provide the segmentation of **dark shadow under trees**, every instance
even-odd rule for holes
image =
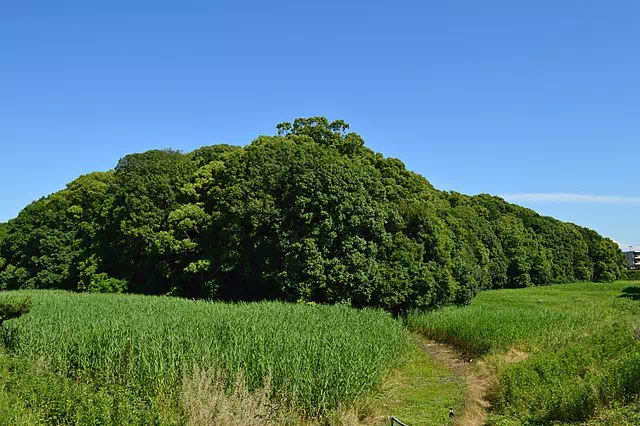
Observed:
[[[631,286],[623,289],[622,294],[618,297],[622,298],[626,298],[634,300],[640,300],[640,286]]]

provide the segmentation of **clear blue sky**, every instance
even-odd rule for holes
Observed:
[[[483,192],[502,195],[545,214],[587,226],[624,243],[640,243],[640,2],[598,0],[354,2],[126,1],[19,1],[4,1],[0,6],[0,221],[14,217],[28,202],[57,190],[82,173],[113,168],[119,157],[128,153],[167,147],[185,150],[216,143],[246,144],[259,134],[274,134],[276,124],[300,116],[320,115],[347,120],[374,150],[399,158],[439,188],[473,194]]]

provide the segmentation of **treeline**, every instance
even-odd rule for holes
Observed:
[[[0,226],[0,288],[58,288],[81,291],[129,292],[227,300],[277,299],[383,307],[392,311],[467,303],[481,289],[526,287],[576,281],[611,281],[621,276],[625,259],[615,243],[590,230],[544,216],[488,195],[472,196],[438,191],[423,177],[406,169],[401,161],[372,152],[344,121],[329,122],[324,118],[311,118],[278,125],[278,136],[261,136],[245,147],[222,145],[208,146],[186,154],[170,150],[155,150],[123,157],[113,171],[82,175],[64,189],[30,204],[14,219]]]
[[[626,270],[622,277],[622,279],[633,281],[640,281],[640,270]]]

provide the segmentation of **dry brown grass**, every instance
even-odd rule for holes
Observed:
[[[529,354],[525,352],[519,350],[515,348],[511,348],[508,352],[504,354],[504,362],[508,364],[512,364],[520,362],[525,360],[528,358]]]
[[[228,376],[219,369],[212,368],[207,370],[195,369],[192,375],[184,378],[182,389],[182,405],[188,419],[188,426],[277,426],[296,425],[313,426],[317,425],[328,426],[355,426],[367,424],[363,422],[372,410],[369,402],[365,401],[352,408],[341,408],[329,413],[325,417],[316,419],[306,419],[290,408],[294,404],[279,401],[273,397],[270,378],[265,379],[263,386],[253,391],[249,391],[242,373],[236,375],[232,389],[227,388]]]
[[[244,377],[240,373],[235,379],[235,384],[231,390],[227,389],[227,375],[216,369],[196,369],[192,375],[183,379],[182,404],[189,420],[188,425],[193,426],[212,426],[216,425],[235,426],[263,426],[297,424],[290,411],[282,404],[274,401],[271,397],[272,392],[270,378],[266,379],[262,387],[252,392],[248,390]]]

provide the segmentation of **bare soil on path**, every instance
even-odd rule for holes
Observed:
[[[457,376],[462,378],[466,386],[463,412],[455,413],[455,425],[468,426],[480,426],[485,424],[487,419],[487,410],[490,406],[487,395],[494,382],[494,376],[485,362],[466,359],[463,355],[449,345],[420,338],[420,345],[423,350],[438,362],[443,364]]]
[[[488,395],[496,384],[496,373],[492,367],[498,359],[493,357],[472,360],[448,344],[436,342],[415,334],[416,347],[412,356],[384,382],[382,396],[375,403],[374,415],[364,422],[344,422],[350,425],[388,426],[391,415],[410,426],[451,426],[455,425],[472,426],[481,426],[486,424],[489,406]],[[517,362],[522,359],[523,353],[510,352],[498,358],[504,362]],[[455,415],[450,419],[449,412],[451,407]]]

